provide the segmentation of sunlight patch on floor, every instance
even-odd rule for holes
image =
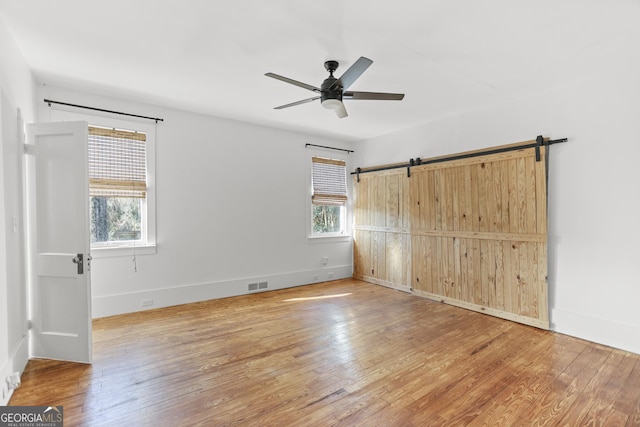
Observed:
[[[314,300],[322,299],[335,298],[348,296],[352,294],[353,293],[345,293],[341,294],[325,295],[310,297],[306,297],[294,298],[283,300],[283,302],[303,301]]]

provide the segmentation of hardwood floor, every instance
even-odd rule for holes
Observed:
[[[640,355],[634,354],[434,302],[394,290],[353,280],[346,280],[115,316],[94,321],[94,365],[38,360],[29,361],[21,386],[12,397],[10,405],[64,405],[65,426],[140,425],[169,426],[205,425],[210,426],[319,426],[556,425],[563,426],[586,425],[619,426],[640,425]]]

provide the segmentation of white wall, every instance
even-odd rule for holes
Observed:
[[[6,386],[6,377],[14,372],[24,370],[28,357],[27,329],[26,285],[24,271],[24,243],[22,191],[22,142],[19,130],[19,118],[33,120],[35,116],[34,94],[35,88],[31,73],[3,21],[0,19],[0,111],[0,203],[0,404],[6,404],[10,396]]]
[[[328,243],[312,242],[307,239],[306,207],[308,202],[309,150],[305,148],[305,143],[350,148],[352,143],[327,139],[202,115],[91,95],[43,85],[38,96],[39,101],[46,97],[54,100],[163,118],[156,128],[157,253],[137,256],[137,273],[133,269],[132,257],[101,257],[95,254],[92,265],[93,313],[96,317],[141,310],[141,299],[153,299],[155,307],[247,293],[247,285],[256,281],[269,281],[269,290],[352,276],[352,246],[349,239]],[[47,121],[58,114],[40,102],[40,121]],[[327,267],[322,264],[322,256],[330,258]]]
[[[549,194],[549,287],[552,330],[635,352],[640,354],[640,280],[636,269],[640,254],[640,222],[637,215],[640,210],[640,168],[637,163],[640,156],[640,103],[640,62],[636,53],[634,58],[613,70],[604,70],[588,78],[565,84],[554,89],[476,111],[463,113],[424,125],[367,141],[359,146],[356,155],[356,166],[364,167],[409,160],[534,139],[540,134],[553,139],[567,137],[570,141],[550,147]]]

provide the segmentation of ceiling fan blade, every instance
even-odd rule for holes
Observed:
[[[287,104],[275,107],[273,108],[276,109],[282,109],[299,105],[314,101],[321,98],[318,96],[302,100]]]
[[[340,85],[345,90],[352,85],[355,81],[373,62],[373,61],[365,57],[360,57],[350,68],[345,71],[342,75],[330,88],[334,88]]]
[[[401,100],[404,98],[404,94],[394,93],[363,92],[348,91],[343,93],[343,99],[370,100]]]
[[[301,82],[282,76],[272,73],[265,73],[265,77],[266,76],[300,87],[301,87],[305,89],[319,93],[320,92],[320,88]]]

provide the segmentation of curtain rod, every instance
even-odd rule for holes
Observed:
[[[49,107],[51,107],[51,104],[55,104],[85,109],[116,114],[133,117],[151,120],[155,121],[156,123],[165,121],[161,118],[158,118],[139,115],[110,110],[92,107],[75,104],[56,101],[44,98],[44,102],[48,104]]]
[[[351,150],[339,148],[336,148],[327,146],[317,145],[308,143],[304,145],[306,146],[304,147],[309,147],[309,146],[322,148],[340,151],[343,151],[348,153],[352,153],[355,151]]]
[[[356,175],[359,183],[359,175],[365,173],[382,171],[403,168],[407,168],[407,173],[410,177],[410,167],[443,162],[470,158],[513,151],[530,148],[536,148],[536,160],[540,161],[539,152],[540,146],[546,146],[560,143],[567,142],[568,138],[564,138],[553,140],[545,140],[542,136],[538,136],[535,143],[525,144],[498,148],[463,154],[454,155],[443,157],[439,157],[432,159],[411,158],[408,163],[389,166],[385,166],[368,169],[357,168],[351,175]]]

